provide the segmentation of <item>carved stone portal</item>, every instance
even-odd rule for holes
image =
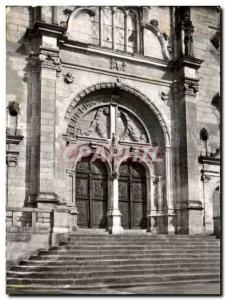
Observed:
[[[110,123],[110,105],[106,106],[101,106],[93,109],[83,116],[79,121],[73,124],[76,126],[70,128],[70,133],[76,137],[87,137],[109,139],[110,137],[111,128]],[[126,110],[118,107],[117,118],[117,134],[120,141],[133,142],[148,143],[148,139],[147,134],[144,127],[135,116]]]

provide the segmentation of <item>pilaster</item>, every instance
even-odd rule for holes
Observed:
[[[180,207],[183,210],[178,213],[183,215],[179,222],[183,222],[183,224],[179,224],[182,233],[192,234],[201,233],[203,229],[202,224],[202,205],[199,199],[199,186],[200,178],[198,160],[198,150],[197,135],[198,131],[197,116],[197,109],[196,104],[198,96],[199,86],[199,79],[197,73],[197,71],[200,67],[203,61],[193,57],[185,56],[178,60],[178,73],[180,77],[177,78],[175,97],[178,99],[179,112],[180,118],[180,128],[178,132],[180,137],[179,152],[179,164],[180,172],[181,192]]]
[[[39,164],[38,173],[38,193],[36,201],[38,207],[47,206],[53,207],[59,202],[55,193],[55,132],[56,98],[56,83],[57,77],[61,71],[61,67],[59,55],[59,50],[57,46],[57,38],[47,32],[43,32],[37,28],[36,34],[39,34],[40,40],[39,53],[30,53],[30,60],[31,66],[39,71],[40,102],[40,143],[39,141],[40,148],[38,166]]]

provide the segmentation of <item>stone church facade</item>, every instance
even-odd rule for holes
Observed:
[[[15,261],[27,253],[60,241],[66,239],[71,232],[85,228],[102,228],[113,234],[121,234],[126,229],[146,230],[154,234],[219,234],[220,229],[220,10],[216,7],[73,7],[65,6],[25,7],[6,7],[7,21],[7,97],[6,106],[7,121],[6,144],[7,180],[7,239],[8,261]]]

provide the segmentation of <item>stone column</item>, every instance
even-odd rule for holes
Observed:
[[[171,151],[171,147],[166,147],[165,152],[166,173],[166,192],[167,206],[168,234],[174,234],[175,232],[175,227],[173,224],[173,220],[175,216],[174,212],[172,196],[172,168]]]
[[[110,195],[110,205],[109,210],[107,216],[108,216],[109,232],[109,233],[114,234],[119,234],[123,233],[123,229],[121,226],[121,214],[118,207],[118,173],[116,172],[112,172],[110,179],[111,192]]]
[[[154,197],[154,182],[156,179],[156,177],[154,176],[149,176],[151,177],[147,178],[148,183],[147,188],[149,185],[149,191],[150,199],[148,207],[147,220],[147,231],[156,234],[157,232],[157,208],[155,204]]]
[[[68,171],[67,169],[67,189],[68,193],[67,198],[67,206],[70,210],[70,231],[77,231],[78,229],[77,221],[78,217],[78,211],[76,205],[76,182],[76,176],[74,168],[73,170],[69,169]]]

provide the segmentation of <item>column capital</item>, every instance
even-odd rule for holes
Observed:
[[[60,73],[62,69],[61,64],[61,60],[59,56],[59,49],[46,49],[43,47],[41,47],[41,49],[39,53],[35,53],[32,51],[29,56],[29,63],[30,67],[34,67],[38,66],[42,68],[46,68],[54,70],[58,73]]]
[[[119,177],[119,173],[116,171],[112,171],[110,174],[110,178],[113,179],[118,179]]]

